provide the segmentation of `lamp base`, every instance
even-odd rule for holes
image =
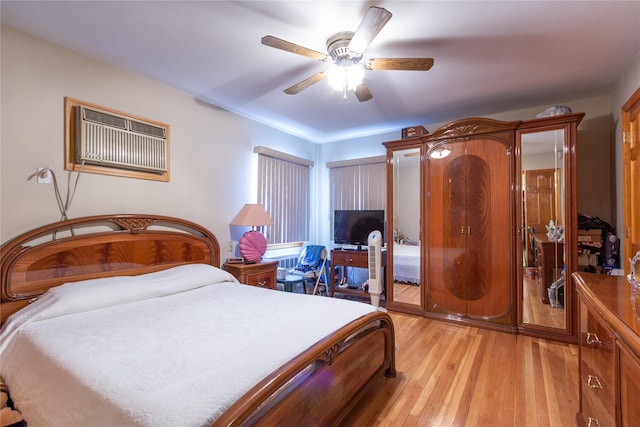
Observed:
[[[259,262],[266,251],[267,243],[265,236],[261,233],[255,230],[251,230],[243,234],[238,245],[240,254],[244,258],[246,263],[252,263]]]

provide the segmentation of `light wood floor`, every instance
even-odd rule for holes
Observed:
[[[522,310],[523,322],[552,327],[561,329],[565,329],[566,319],[565,321],[566,314],[564,308],[560,307],[551,307],[551,305],[543,303],[539,293],[536,280],[530,279],[523,277],[523,299]]]
[[[394,282],[393,287],[394,297],[394,301],[398,302],[402,302],[412,304],[420,305],[420,295],[422,287],[420,286],[400,283],[398,282]]]
[[[447,323],[399,313],[390,313],[395,325],[397,348],[397,378],[379,380],[344,422],[342,426],[538,426],[574,426],[578,403],[578,346]]]
[[[525,277],[523,280],[523,299],[522,303],[523,317],[523,322],[563,329],[565,328],[565,321],[566,314],[563,307],[551,307],[551,305],[543,303],[540,297],[537,287],[537,281]],[[394,301],[420,305],[420,296],[421,286],[410,285],[394,282]]]

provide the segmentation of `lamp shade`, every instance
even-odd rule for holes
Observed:
[[[238,245],[240,254],[246,262],[252,263],[260,261],[266,250],[267,246],[267,242],[265,236],[257,230],[252,230],[245,233],[240,240]],[[245,204],[230,224],[238,226],[249,226],[253,227],[270,225],[275,224],[262,205],[258,204]]]
[[[242,226],[260,226],[273,225],[274,222],[261,204],[245,204],[239,212],[230,223],[231,225]]]

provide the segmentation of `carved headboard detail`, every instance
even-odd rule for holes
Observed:
[[[177,218],[154,215],[121,214],[84,217],[63,221],[43,226],[11,239],[0,247],[1,305],[0,319],[1,323],[12,313],[26,305],[29,300],[43,293],[48,289],[63,283],[102,277],[143,274],[189,263],[205,263],[220,267],[220,252],[218,240],[211,232],[195,223]]]
[[[146,229],[150,226],[154,224],[155,220],[152,218],[117,218],[113,221],[124,229],[129,230],[133,233]]]

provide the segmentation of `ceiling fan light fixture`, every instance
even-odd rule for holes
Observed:
[[[344,85],[345,77],[346,72],[344,67],[340,66],[332,66],[328,71],[327,77],[329,85],[333,88],[337,90],[342,90]]]
[[[437,159],[442,159],[450,155],[452,151],[447,148],[441,148],[443,149],[438,149],[431,153],[430,158]]]
[[[344,91],[346,89],[351,90],[355,90],[357,86],[361,84],[364,76],[364,70],[361,65],[353,62],[352,64],[336,65],[329,70],[328,75],[328,81],[330,86],[337,90]]]
[[[428,157],[431,159],[441,159],[445,158],[451,154],[451,151],[449,146],[445,145],[440,146],[434,149],[434,144],[429,144],[429,152]]]
[[[359,64],[353,64],[347,68],[347,85],[350,90],[355,90],[357,86],[361,84],[363,80],[364,75],[364,71],[363,67]]]

